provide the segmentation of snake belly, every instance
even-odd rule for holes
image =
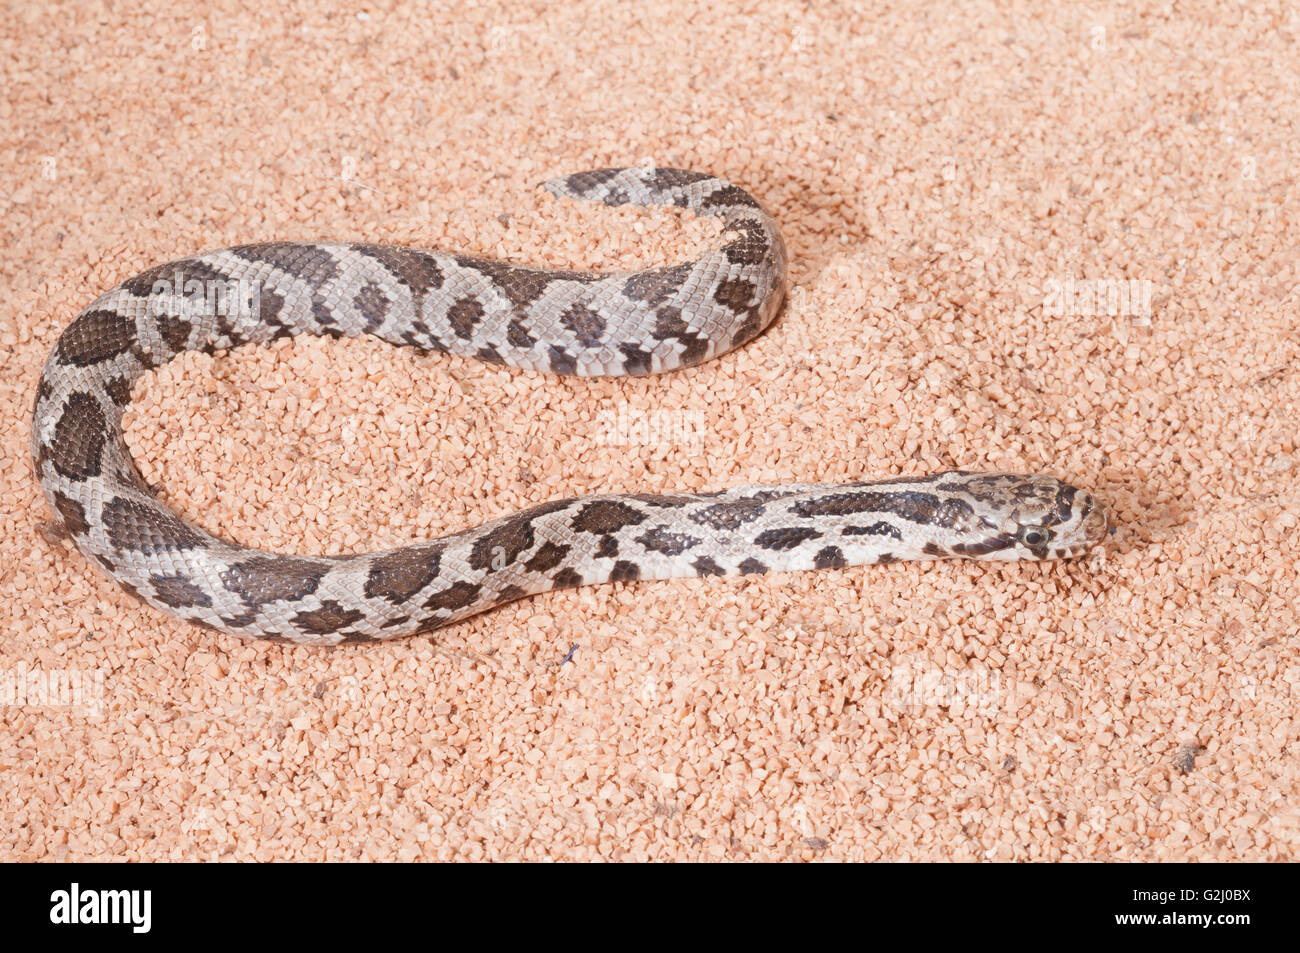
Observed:
[[[553,589],[607,582],[826,568],[924,558],[1042,559],[1078,555],[1102,539],[1108,523],[1092,496],[1050,477],[961,472],[850,483],[747,486],[714,493],[600,495],[553,501],[429,542],[377,553],[327,557],[276,554],[223,541],[172,511],[147,487],[125,445],[121,420],[138,377],[189,349],[209,352],[300,333],[377,337],[392,343],[563,375],[643,375],[696,365],[750,341],[773,320],[784,296],[787,256],[777,224],[747,192],[715,176],[679,169],[627,168],[579,173],[542,183],[557,196],[624,204],[679,206],[723,220],[721,247],[683,264],[614,274],[541,269],[451,253],[358,243],[265,243],[221,249],[155,267],[116,286],[82,310],[55,343],[38,384],[31,435],[37,476],[54,513],[77,547],[127,590],[165,613],[240,636],[318,645],[373,641],[425,633],[503,603]]]

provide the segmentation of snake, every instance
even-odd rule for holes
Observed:
[[[274,553],[223,540],[172,510],[142,476],[126,445],[121,419],[139,377],[187,351],[215,352],[292,335],[373,336],[391,343],[550,374],[596,376],[648,375],[696,366],[752,341],[774,320],[786,294],[787,250],[775,219],[744,189],[708,173],[649,166],[580,172],[540,183],[552,196],[618,205],[670,206],[721,219],[720,236],[698,257],[680,264],[617,272],[563,270],[406,246],[335,242],[269,242],[224,248],[156,266],[116,285],[80,312],[56,340],[37,383],[31,434],[36,475],[60,531],[118,585],[161,612],[236,636],[319,646],[378,641],[428,633],[494,607],[546,591],[601,583],[831,569],[923,559],[1044,560],[1081,556],[1104,538],[1109,526],[1106,510],[1091,494],[1048,475],[953,470],[922,476],[887,476],[842,483],[758,484],[706,492],[596,494],[550,501],[418,544],[372,553],[320,556]]]

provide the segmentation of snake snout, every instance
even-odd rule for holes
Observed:
[[[1098,544],[1107,536],[1111,529],[1108,511],[1095,497],[1087,493],[1081,493],[1082,514],[1079,525],[1079,550],[1086,550]]]

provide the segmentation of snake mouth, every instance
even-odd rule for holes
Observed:
[[[954,554],[977,558],[996,553],[1013,553],[1016,542],[1016,535],[1007,533],[1000,533],[984,540],[970,543],[956,543],[951,547]]]

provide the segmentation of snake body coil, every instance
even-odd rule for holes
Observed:
[[[333,557],[279,555],[236,545],[213,536],[170,510],[148,489],[125,445],[120,421],[135,379],[186,350],[212,351],[293,334],[373,335],[395,344],[460,354],[517,367],[579,375],[650,374],[698,364],[751,340],[773,320],[784,294],[786,254],[777,225],[748,193],[713,176],[675,169],[608,169],[545,182],[553,194],[618,204],[675,205],[724,219],[724,244],[691,263],[640,271],[605,274],[535,269],[460,255],[367,244],[269,243],[223,249],[160,266],[119,284],[79,314],[53,347],[38,386],[32,435],[38,478],[55,513],[78,547],[121,585],[162,611],[238,635],[313,644],[373,641],[427,632],[505,602],[552,589],[621,580],[757,573],[952,556],[991,559],[1042,559],[1078,555],[1103,538],[1107,517],[1090,495],[1049,477],[960,472],[852,483],[748,486],[714,493],[600,495],[553,501],[426,543],[380,553]],[[232,299],[213,307],[213,287]]]

